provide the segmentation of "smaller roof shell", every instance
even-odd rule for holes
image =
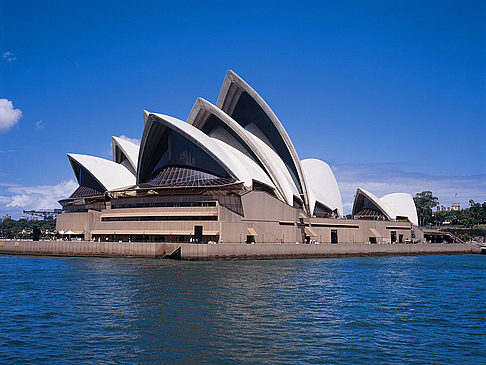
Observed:
[[[112,143],[113,161],[117,163],[122,163],[124,162],[118,159],[119,154],[117,154],[117,148],[124,154],[128,161],[136,176],[136,171],[138,162],[139,146],[134,143],[122,138],[113,136],[112,139]]]
[[[342,216],[343,212],[342,201],[340,190],[334,175],[329,165],[323,161],[316,159],[303,159],[301,163],[308,190],[310,212],[313,213],[316,202],[317,201],[324,205],[332,210],[337,210],[339,216]]]
[[[120,164],[101,158],[93,156],[77,154],[67,154],[69,160],[78,163],[83,168],[103,187],[107,190],[111,190],[123,187],[134,185],[136,182],[136,178],[127,168]]]
[[[353,207],[353,215],[357,214],[357,203],[360,196],[362,196],[370,201],[379,208],[388,220],[395,220],[396,216],[390,207],[386,203],[382,201],[377,197],[368,191],[362,188],[358,188],[356,193],[354,202]]]
[[[415,204],[410,194],[406,193],[396,193],[388,194],[380,198],[365,190],[358,187],[353,206],[353,215],[357,214],[357,204],[359,196],[363,196],[368,199],[381,210],[388,220],[395,220],[399,217],[407,217],[410,222],[415,225],[418,225],[418,218]]]
[[[407,217],[414,225],[418,225],[418,219],[417,212],[415,204],[411,195],[407,193],[391,193],[393,194],[388,194],[380,198],[380,201],[383,202],[392,209],[396,217]]]

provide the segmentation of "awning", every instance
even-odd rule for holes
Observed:
[[[250,235],[257,236],[257,232],[251,227],[249,227],[247,228]]]
[[[79,235],[85,233],[82,231],[74,231],[71,230],[67,231],[63,233],[60,234],[69,235]]]
[[[308,236],[313,237],[317,237],[320,235],[316,234],[316,232],[310,227],[305,227],[305,232]]]
[[[370,228],[370,230],[373,236],[379,238],[377,237],[382,237],[382,235],[374,228]]]

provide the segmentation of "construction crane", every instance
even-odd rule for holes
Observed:
[[[35,216],[37,217],[41,217],[45,220],[52,220],[56,218],[58,214],[62,213],[62,209],[43,209],[39,210],[23,210],[23,213],[30,215],[33,217]]]

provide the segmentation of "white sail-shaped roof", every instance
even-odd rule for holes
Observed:
[[[227,74],[220,92],[216,105],[229,115],[243,127],[251,132],[271,148],[283,161],[291,176],[293,181],[299,192],[299,197],[303,196],[305,206],[308,207],[308,202],[307,189],[305,181],[298,156],[292,143],[281,123],[273,112],[263,99],[242,79],[231,70]]]
[[[139,146],[132,142],[122,138],[113,136],[112,141],[113,161],[120,164],[124,165],[128,169],[136,176],[136,171],[138,162]]]
[[[111,190],[134,185],[136,182],[136,178],[127,168],[120,164],[101,158],[87,155],[75,154],[67,154],[68,157],[75,172],[78,183],[82,183],[79,179],[79,173],[77,173],[75,167],[78,166],[89,174],[95,181],[99,183],[104,190]]]
[[[144,158],[144,154],[150,155],[150,149],[158,147],[155,144],[147,146],[147,141],[150,130],[153,123],[159,123],[181,135],[202,150],[223,168],[232,177],[244,183],[245,186],[252,187],[253,179],[269,186],[274,189],[275,186],[268,176],[256,162],[242,152],[222,141],[215,138],[211,138],[200,130],[188,123],[172,117],[165,115],[153,113],[149,113],[144,130],[140,152],[138,174],[138,182],[142,182],[148,177],[144,167],[140,165]],[[204,168],[204,166],[199,167]]]
[[[265,143],[260,139],[242,127],[233,119],[223,111],[200,97],[196,102],[188,118],[188,122],[212,137],[223,141],[247,155],[260,165],[267,174],[274,184],[277,190],[277,194],[285,200],[289,205],[293,205],[293,195],[299,197],[299,193],[288,171],[280,157]],[[211,114],[223,125],[221,126],[208,126]]]
[[[364,198],[376,206],[385,216],[388,220],[395,220],[399,217],[406,217],[409,221],[415,225],[418,225],[418,219],[415,204],[410,194],[404,193],[392,193],[379,198],[364,189],[358,188],[356,194],[353,206],[353,215],[357,214],[362,204],[360,199]],[[365,209],[366,207],[366,201],[365,204]]]
[[[396,217],[407,217],[414,225],[418,225],[418,219],[417,212],[415,204],[411,195],[407,193],[391,193],[393,194],[388,194],[380,198],[380,201],[386,203],[393,211]]]
[[[322,204],[333,211],[337,209],[338,216],[342,216],[343,210],[341,195],[336,179],[331,169],[327,163],[317,159],[306,159],[301,161],[302,170],[303,170],[308,190],[309,198],[309,206],[311,214],[314,210],[316,201]]]
[[[356,193],[354,202],[353,207],[353,216],[357,214],[359,209],[358,203],[361,199],[365,199],[364,205],[366,209],[366,200],[367,200],[384,214],[385,217],[390,220],[395,220],[396,216],[390,207],[384,202],[368,191],[362,188],[358,188]]]
[[[266,162],[275,176],[275,178],[281,188],[286,200],[289,205],[293,205],[293,197],[295,196],[300,199],[300,194],[289,172],[284,163],[277,153],[271,148],[261,139],[252,133],[246,130],[246,133],[255,145],[262,153],[265,157]]]

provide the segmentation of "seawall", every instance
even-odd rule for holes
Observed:
[[[481,247],[475,244],[366,244],[360,243],[338,244],[255,244],[251,245],[235,243],[213,244],[167,243],[149,242],[151,243],[67,241],[0,241],[0,254],[23,255],[67,256],[80,257],[86,256],[107,257],[140,257],[159,258],[168,257],[192,260],[229,259],[268,259],[291,258],[341,257],[350,256],[379,256],[412,255],[456,254],[464,254],[481,253]]]

